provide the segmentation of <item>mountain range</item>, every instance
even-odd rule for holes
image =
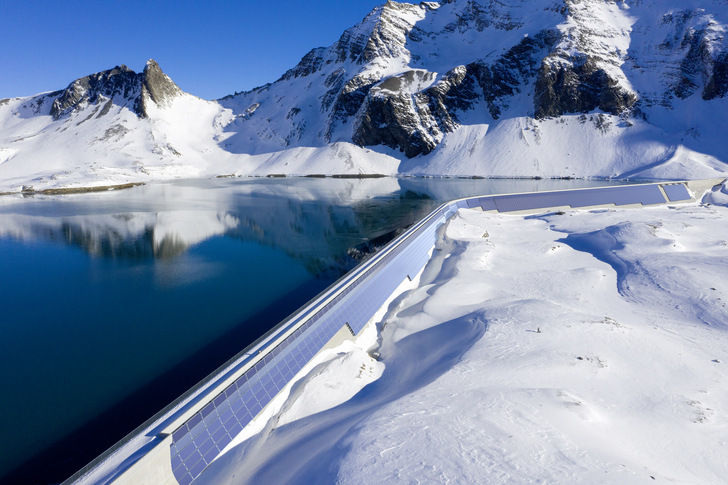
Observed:
[[[344,33],[332,46],[313,49],[294,67],[270,84],[209,102],[184,92],[150,59],[140,74],[123,65],[75,80],[64,89],[28,97],[0,99],[0,191],[27,191],[53,187],[97,186],[182,177],[336,174],[357,176],[361,174],[518,177],[708,178],[727,174],[728,147],[723,138],[728,94],[728,1],[719,0],[444,0],[412,4],[388,1]]]

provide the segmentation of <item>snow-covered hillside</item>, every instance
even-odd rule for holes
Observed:
[[[25,184],[38,189],[54,186],[101,185],[175,177],[287,174],[355,174],[364,173],[497,176],[691,178],[711,177],[727,173],[728,149],[721,133],[726,122],[728,83],[728,5],[718,0],[581,0],[446,0],[413,4],[388,1],[344,33],[334,45],[314,49],[274,83],[209,102],[182,92],[151,60],[140,75],[123,66],[75,80],[64,90],[31,97],[0,100],[0,190],[19,190]]]
[[[725,185],[699,202],[675,207],[574,211],[527,217],[462,210],[450,221],[419,281],[394,301],[378,325],[378,338],[367,334],[354,349],[350,344],[324,355],[292,389],[290,396],[260,420],[260,433],[230,449],[204,472],[199,483],[557,483],[723,483],[728,473],[726,434],[728,427],[728,206],[728,189]]]

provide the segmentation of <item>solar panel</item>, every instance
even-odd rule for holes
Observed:
[[[507,212],[553,208],[567,206],[574,208],[613,204],[618,205],[641,204],[646,205],[664,203],[665,200],[657,185],[627,185],[627,186],[584,189],[566,191],[533,193],[498,196],[493,197],[496,209],[500,212]]]
[[[612,204],[615,200],[615,194],[604,190],[596,189],[588,189],[584,190],[573,191],[569,197],[569,205],[573,208]]]
[[[569,206],[569,196],[567,192],[544,192],[542,193],[536,193],[513,195],[495,196],[494,200],[496,207],[499,212],[506,212],[537,209],[550,207]]]
[[[481,207],[483,211],[497,210],[497,208],[493,197],[483,197],[485,198],[480,198],[478,199]]]
[[[688,200],[692,200],[692,197],[687,188],[685,184],[671,184],[667,185],[661,185],[667,195],[669,200],[673,202]]]
[[[627,186],[623,186],[612,189],[617,195],[616,205],[641,204],[645,205],[656,204],[665,204],[665,199],[660,190],[658,185],[637,185],[631,186]]]

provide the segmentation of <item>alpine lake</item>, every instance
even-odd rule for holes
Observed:
[[[123,190],[66,195],[0,196],[0,375],[2,430],[0,437],[0,483],[55,483],[63,481],[346,273],[370,253],[444,202],[467,196],[613,185],[615,181],[571,180],[414,178],[296,178],[193,179],[154,183]]]

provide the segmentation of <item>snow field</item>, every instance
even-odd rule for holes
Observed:
[[[341,462],[337,477],[344,483],[384,482],[389,480],[463,483],[546,482],[569,483],[642,483],[650,476],[685,483],[719,483],[726,474],[726,371],[713,358],[725,362],[726,329],[714,330],[682,317],[679,303],[660,312],[655,309],[675,300],[654,282],[655,269],[633,278],[632,287],[641,301],[629,301],[618,294],[616,274],[588,253],[577,252],[559,241],[559,234],[544,225],[547,220],[462,212],[459,219],[451,222],[448,234],[458,244],[471,240],[452,271],[435,288],[419,289],[429,293],[425,306],[413,294],[415,313],[401,312],[389,324],[412,335],[431,320],[446,321],[459,313],[477,311],[487,323],[488,330],[450,371],[436,381],[374,413],[349,440],[350,449]],[[572,217],[580,222],[603,215],[581,213]],[[617,218],[644,215],[642,211],[621,211]],[[488,229],[489,237],[477,242],[482,227]],[[646,311],[641,300],[652,300],[654,305]],[[643,211],[651,222],[651,210]],[[478,304],[476,294],[484,296]]]
[[[314,389],[298,392],[282,408],[295,410],[302,419],[269,424],[266,433],[255,436],[223,456],[203,474],[204,483],[282,482],[299,483],[379,483],[386,482],[465,483],[638,483],[666,481],[677,483],[721,483],[728,474],[728,370],[728,309],[724,306],[728,295],[728,207],[692,204],[677,207],[584,211],[526,217],[462,210],[449,223],[417,285],[394,300],[378,327],[381,377],[335,407],[323,411],[319,401],[351,396],[351,366],[341,357],[327,368],[319,367],[310,382]],[[715,202],[725,199],[725,187],[704,199]]]

